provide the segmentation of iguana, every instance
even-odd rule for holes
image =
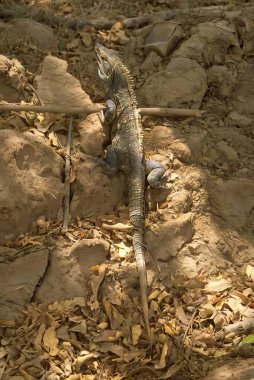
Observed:
[[[144,254],[143,231],[144,233],[145,212],[144,208],[145,200],[145,175],[148,174],[147,180],[152,187],[157,187],[165,170],[161,164],[152,160],[145,162],[143,143],[143,131],[139,112],[135,94],[133,88],[133,81],[128,70],[121,61],[113,50],[108,49],[97,43],[95,46],[95,52],[98,64],[98,72],[100,77],[104,82],[107,92],[107,109],[105,113],[105,121],[111,123],[111,134],[112,144],[107,148],[104,160],[104,167],[114,174],[121,170],[128,174],[129,201],[129,209],[130,221],[134,228],[133,237],[133,245],[139,276],[139,280],[141,295],[142,307],[146,330],[150,340],[150,326],[148,312],[147,275]]]

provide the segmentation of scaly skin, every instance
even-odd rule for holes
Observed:
[[[106,115],[106,118],[110,119],[114,118],[113,128],[112,145],[116,152],[126,158],[128,163],[129,201],[129,207],[130,221],[134,227],[133,240],[133,246],[138,270],[141,295],[142,307],[145,323],[147,333],[150,339],[150,328],[148,312],[148,301],[146,265],[145,263],[143,237],[145,217],[144,209],[145,173],[145,167],[143,143],[143,132],[135,95],[133,89],[132,80],[127,69],[116,55],[110,50],[96,43],[95,50],[99,68],[99,75],[103,79],[107,89],[108,98],[112,101],[115,107],[114,112],[114,116]],[[105,160],[109,165],[114,167],[114,172],[117,172],[119,166],[109,153]]]

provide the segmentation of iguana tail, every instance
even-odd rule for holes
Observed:
[[[146,329],[149,337],[150,339],[150,325],[149,321],[148,304],[147,278],[146,267],[143,249],[143,238],[142,234],[139,230],[135,230],[133,234],[133,244],[136,261],[139,275],[139,280],[141,296],[142,307],[144,318]]]

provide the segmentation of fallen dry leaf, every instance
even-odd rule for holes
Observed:
[[[168,354],[169,348],[167,342],[168,341],[165,341],[162,349],[160,358],[159,363],[156,367],[158,369],[164,368],[166,365],[166,358]]]
[[[98,324],[98,328],[100,328],[102,330],[106,329],[108,327],[108,323],[106,322],[100,322],[102,323]]]
[[[59,341],[56,335],[56,333],[55,326],[50,326],[45,332],[43,336],[43,342],[45,347],[49,349],[49,353],[53,356],[57,354],[58,352],[57,346]]]
[[[178,306],[176,306],[175,311],[176,311],[176,315],[181,322],[185,325],[188,326],[189,322],[189,320],[182,306],[180,305]]]
[[[5,347],[0,347],[0,359],[2,359],[5,355],[6,357],[7,353],[5,349],[3,348]]]
[[[64,325],[60,326],[57,330],[57,338],[64,340],[62,341],[68,341],[66,342],[70,341],[70,337],[68,332],[68,328],[70,328],[66,325]]]
[[[243,305],[247,305],[251,303],[252,302],[251,298],[250,298],[244,294],[240,292],[239,292],[236,290],[235,290],[230,294],[234,297],[236,297],[236,299],[241,300],[239,301],[243,303]]]
[[[37,335],[34,341],[34,345],[35,349],[40,350],[40,348],[41,350],[42,340],[46,327],[44,323],[42,323],[39,327]]]
[[[246,268],[246,273],[249,278],[251,278],[251,279],[254,283],[254,267],[248,264]]]
[[[209,349],[201,347],[193,347],[192,349],[193,351],[205,356],[212,356],[216,353],[216,349]]]
[[[59,141],[56,133],[52,131],[51,131],[48,136],[49,139],[52,146],[57,147],[57,148],[61,146],[59,145],[61,145]]]
[[[85,320],[83,319],[80,324],[77,325],[69,328],[69,331],[79,332],[80,333],[85,336],[86,336],[87,332],[87,325]]]
[[[161,292],[161,291],[157,289],[157,290],[152,291],[152,293],[150,293],[148,297],[148,301],[154,300],[154,299],[158,298],[158,297]]]
[[[127,254],[131,252],[132,250],[132,248],[128,246],[125,245],[124,242],[120,242],[119,244],[114,244],[118,247],[118,251],[119,257],[124,258],[128,255]]]
[[[99,307],[98,296],[99,288],[105,276],[106,269],[106,265],[102,264],[102,265],[96,267],[96,271],[100,272],[97,274],[99,275],[93,274],[91,277],[91,279],[90,284],[91,282],[92,295],[88,304],[91,308],[93,310],[97,310]]]
[[[157,300],[158,304],[159,306],[160,304],[166,297],[170,296],[170,294],[166,291],[162,291],[159,295]]]
[[[81,33],[79,33],[81,37],[83,44],[87,47],[92,46],[90,45],[94,42],[93,41],[91,34],[87,32],[81,31],[79,32]]]
[[[215,326],[215,330],[218,331],[222,328],[226,321],[224,316],[220,314],[216,314],[214,318],[213,317],[213,322]]]
[[[124,319],[123,317],[111,303],[107,301],[107,300],[104,296],[103,301],[103,302],[107,316],[110,322],[110,325],[112,329],[119,329]]]
[[[164,329],[165,333],[169,335],[175,335],[177,334],[176,325],[176,321],[174,320],[170,320],[172,321],[169,321],[165,324]]]
[[[154,300],[152,300],[150,304],[150,308],[153,312],[157,312],[159,307],[157,302]]]
[[[131,328],[132,334],[132,343],[133,345],[137,345],[138,343],[138,341],[142,333],[142,329],[140,325],[138,323],[137,325],[133,325]]]
[[[216,340],[214,335],[206,332],[204,331],[196,330],[193,336],[193,340],[196,345],[204,347],[214,347],[216,344]]]
[[[130,351],[122,346],[111,343],[103,343],[99,345],[98,349],[103,353],[110,352],[116,355],[120,358],[121,358],[126,362],[134,361],[139,359],[144,353],[145,352],[141,349],[134,350]]]
[[[96,353],[89,353],[83,356],[78,356],[74,362],[73,364],[76,370],[79,371],[82,366],[87,362],[93,359],[98,358],[99,355]]]
[[[36,378],[31,375],[24,370],[25,369],[20,368],[19,371],[23,376],[25,380],[36,380]]]
[[[91,376],[90,378],[86,377],[87,378],[83,377],[87,375],[82,376],[82,377],[81,379],[80,374],[74,374],[70,375],[67,379],[66,377],[66,380],[79,380],[83,379],[81,380],[85,379],[90,380],[94,380],[94,376],[92,375],[88,375],[86,376]]]
[[[93,338],[93,342],[97,343],[104,342],[112,342],[117,340],[117,334],[118,330],[105,330]]]
[[[160,380],[169,379],[179,372],[182,367],[183,367],[184,363],[182,361],[181,363],[177,363],[169,367],[169,369],[162,375],[157,378]]]
[[[204,289],[207,291],[216,292],[221,292],[226,290],[232,287],[232,285],[231,281],[227,279],[221,278],[222,279],[217,279],[209,280],[208,285],[207,283]]]
[[[209,303],[207,304],[201,305],[201,306],[199,310],[199,314],[202,319],[213,318],[216,314],[216,308],[210,304]]]

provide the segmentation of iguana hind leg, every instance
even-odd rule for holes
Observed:
[[[120,170],[126,173],[128,173],[129,169],[129,164],[126,152],[125,152],[120,148],[116,146],[112,145],[109,145],[106,150],[106,154],[104,158],[100,160],[99,164],[108,175],[113,175],[117,174]]]
[[[163,183],[162,182],[162,178],[165,172],[165,168],[160,162],[153,160],[146,160],[145,164],[147,179],[148,182],[151,187],[156,188],[164,187]]]

